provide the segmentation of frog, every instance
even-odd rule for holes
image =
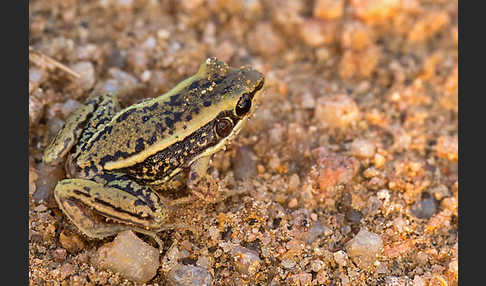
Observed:
[[[170,206],[161,194],[178,186],[182,177],[191,193],[201,199],[212,202],[213,194],[218,192],[221,183],[207,172],[213,154],[226,147],[239,132],[255,111],[264,83],[264,75],[248,65],[234,68],[216,58],[208,58],[200,66],[197,72],[160,96],[142,101],[121,109],[117,93],[103,92],[93,92],[84,103],[67,117],[64,125],[46,148],[43,157],[44,164],[57,165],[65,162],[66,178],[58,182],[54,189],[54,197],[60,209],[81,232],[90,238],[101,239],[129,230],[151,236],[161,247],[162,243],[156,234],[171,227],[167,220]]]

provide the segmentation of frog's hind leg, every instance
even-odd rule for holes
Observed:
[[[43,160],[46,164],[55,165],[61,162],[62,160],[76,143],[82,139],[90,138],[88,132],[83,132],[86,130],[91,130],[95,129],[113,116],[119,108],[119,106],[115,95],[107,93],[97,96],[93,95],[89,97],[87,101],[68,116],[64,125],[46,149],[43,156]]]
[[[163,229],[166,218],[166,208],[162,203],[157,195],[147,187],[142,186],[132,181],[112,181],[106,184],[86,179],[67,179],[59,182],[54,191],[55,198],[60,208],[79,229],[83,233],[92,238],[104,238],[128,229],[151,236],[158,244],[161,251],[163,244],[159,237],[155,234]],[[122,180],[124,177],[113,176]]]
[[[77,148],[76,153],[84,151],[86,145],[93,136],[93,134],[99,130],[101,126],[111,121],[115,114],[120,110],[120,106],[118,100],[118,95],[111,93],[106,93],[98,94],[94,93],[87,99],[87,103],[84,105],[91,104],[95,104],[95,109],[91,114],[79,139],[79,143],[77,144]]]

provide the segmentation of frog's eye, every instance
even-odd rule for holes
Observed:
[[[222,137],[226,137],[232,131],[233,125],[232,121],[228,118],[221,118],[223,119],[218,119],[215,124],[215,130],[218,136]]]
[[[237,115],[241,117],[242,116],[244,115],[250,110],[251,106],[251,100],[250,95],[246,94],[243,94],[239,100],[237,105],[235,109]]]

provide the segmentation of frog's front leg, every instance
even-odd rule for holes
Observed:
[[[205,201],[213,203],[221,200],[220,186],[217,180],[207,173],[210,161],[210,156],[205,156],[198,159],[191,164],[187,180],[187,185],[191,192],[201,199]]]
[[[167,216],[167,209],[158,195],[149,188],[130,180],[128,176],[120,174],[104,174],[93,178],[97,181],[85,179],[66,179],[59,182],[54,191],[55,198],[60,208],[78,228],[82,232],[89,237],[102,239],[128,229],[153,237],[159,245],[159,249],[162,249],[162,243],[155,233],[168,228],[164,227]]]

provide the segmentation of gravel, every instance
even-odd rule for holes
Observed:
[[[311,244],[322,236],[325,234],[323,233],[327,233],[329,232],[329,228],[327,227],[319,221],[313,222],[307,233],[305,234],[304,238],[307,244]]]

